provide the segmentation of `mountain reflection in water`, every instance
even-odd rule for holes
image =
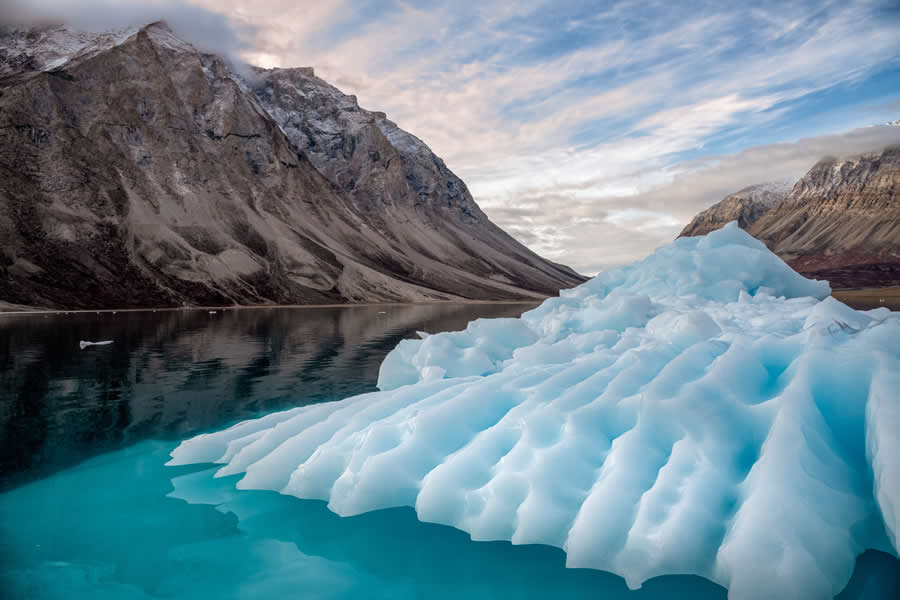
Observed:
[[[516,317],[535,304],[448,304],[218,310],[196,310],[20,315],[0,315],[0,439],[0,489],[53,473],[91,456],[147,439],[176,440],[266,413],[308,403],[326,401],[374,390],[380,364],[387,353],[402,339],[415,336],[416,331],[434,332],[461,329],[478,317]],[[112,345],[78,348],[81,340],[114,340]]]

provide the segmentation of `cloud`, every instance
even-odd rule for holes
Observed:
[[[900,117],[900,97],[897,98],[889,102],[874,105],[867,107],[867,110],[876,113],[888,115],[892,121]]]
[[[530,245],[554,260],[564,260],[582,273],[591,274],[608,267],[635,261],[674,239],[694,215],[730,194],[750,185],[773,181],[797,181],[820,159],[829,155],[848,157],[900,143],[900,127],[887,125],[861,128],[843,133],[801,139],[795,142],[772,144],[749,148],[735,154],[710,156],[683,162],[655,171],[654,184],[644,185],[639,181],[648,174],[640,172],[623,175],[619,179],[635,179],[634,188],[642,191],[626,195],[606,195],[592,191],[602,188],[602,182],[590,182],[582,186],[561,185],[529,190],[505,199],[507,205],[528,207],[521,210],[502,206],[485,208],[488,215],[501,226],[517,233]]]
[[[752,184],[769,181],[796,180],[821,158],[828,156],[847,157],[881,149],[889,145],[900,144],[900,126],[874,126],[857,129],[845,133],[806,138],[793,142],[768,145],[750,148],[734,155],[709,157],[679,164],[671,183],[632,198],[633,204],[652,209],[665,209],[683,222],[729,193]]]
[[[797,178],[823,155],[875,148],[888,133],[853,128],[892,118],[900,88],[888,89],[900,62],[899,15],[887,1],[855,0],[735,3],[701,2],[690,6],[662,1],[619,0],[601,9],[575,0],[488,0],[476,3],[436,0],[415,4],[402,0],[189,0],[157,0],[138,5],[108,0],[67,1],[33,0],[28,9],[100,28],[116,23],[164,18],[196,44],[210,48],[213,43],[259,66],[315,66],[316,73],[424,140],[466,182],[479,204],[501,225],[537,251],[586,272],[638,258],[672,237],[695,212],[746,185],[774,179]]]
[[[0,14],[3,22],[20,25],[46,22],[53,23],[64,23],[78,30],[98,32],[143,25],[164,19],[176,34],[202,50],[232,57],[250,49],[247,40],[253,37],[255,30],[252,25],[223,14],[184,2],[173,0],[148,0],[140,3],[114,0],[31,0],[24,2],[13,0],[0,0]]]

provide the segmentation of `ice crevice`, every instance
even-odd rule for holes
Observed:
[[[828,284],[805,279],[733,224],[703,237],[679,239],[639,263],[607,271],[516,319],[475,320],[464,330],[402,341],[382,363],[378,391],[335,402],[300,407],[187,440],[174,450],[170,464],[220,462],[219,476],[243,473],[238,488],[265,489],[326,502],[335,513],[349,515],[396,506],[412,506],[421,520],[459,528],[475,539],[547,544],[564,549],[568,566],[602,569],[621,575],[631,588],[664,574],[697,574],[727,587],[731,598],[831,598],[847,584],[857,556],[869,547],[897,554],[897,530],[900,511],[900,316],[884,308],[857,312],[830,298]]]

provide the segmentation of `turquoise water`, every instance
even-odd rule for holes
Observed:
[[[526,306],[481,306],[273,310],[259,311],[148,313],[46,317],[3,317],[0,321],[0,405],[4,490],[0,495],[0,598],[16,598],[726,598],[725,590],[698,577],[676,576],[649,580],[641,590],[629,591],[621,578],[600,571],[564,569],[564,553],[548,547],[473,542],[460,530],[418,522],[411,509],[391,509],[348,518],[336,517],[324,504],[266,492],[235,490],[236,477],[214,479],[212,467],[164,467],[168,454],[183,437],[220,428],[241,419],[303,403],[325,401],[372,389],[382,357],[396,342],[418,330],[457,329],[476,316],[510,316]],[[874,551],[863,555],[843,598],[900,598],[900,561]],[[112,346],[77,350],[78,339],[114,339]]]
[[[474,543],[463,533],[447,527],[418,523],[411,509],[394,509],[348,518],[337,517],[321,502],[300,500],[269,492],[235,491],[235,477],[212,479],[212,471],[162,467],[173,444],[144,441],[127,449],[98,457],[67,471],[0,496],[0,512],[4,523],[16,525],[4,532],[4,586],[16,598],[418,598],[581,597],[588,598],[725,597],[723,589],[697,578],[669,578],[648,584],[638,593],[630,594],[620,578],[598,571],[564,569],[563,552],[543,547],[514,547],[505,543]]]

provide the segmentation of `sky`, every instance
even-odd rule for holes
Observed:
[[[900,2],[863,0],[772,2],[574,2],[567,0],[398,1],[394,0],[156,0],[137,3],[111,0],[32,0],[26,3],[1,0],[0,9],[13,17],[41,14],[69,21],[76,26],[101,29],[165,18],[175,30],[197,45],[264,67],[313,66],[319,76],[356,97],[362,107],[386,112],[398,125],[425,141],[465,183],[489,217],[539,254],[587,274],[637,260],[674,238],[695,213],[745,186],[770,181],[796,181],[822,156],[848,156],[900,142],[900,126],[882,125],[900,118]]]

